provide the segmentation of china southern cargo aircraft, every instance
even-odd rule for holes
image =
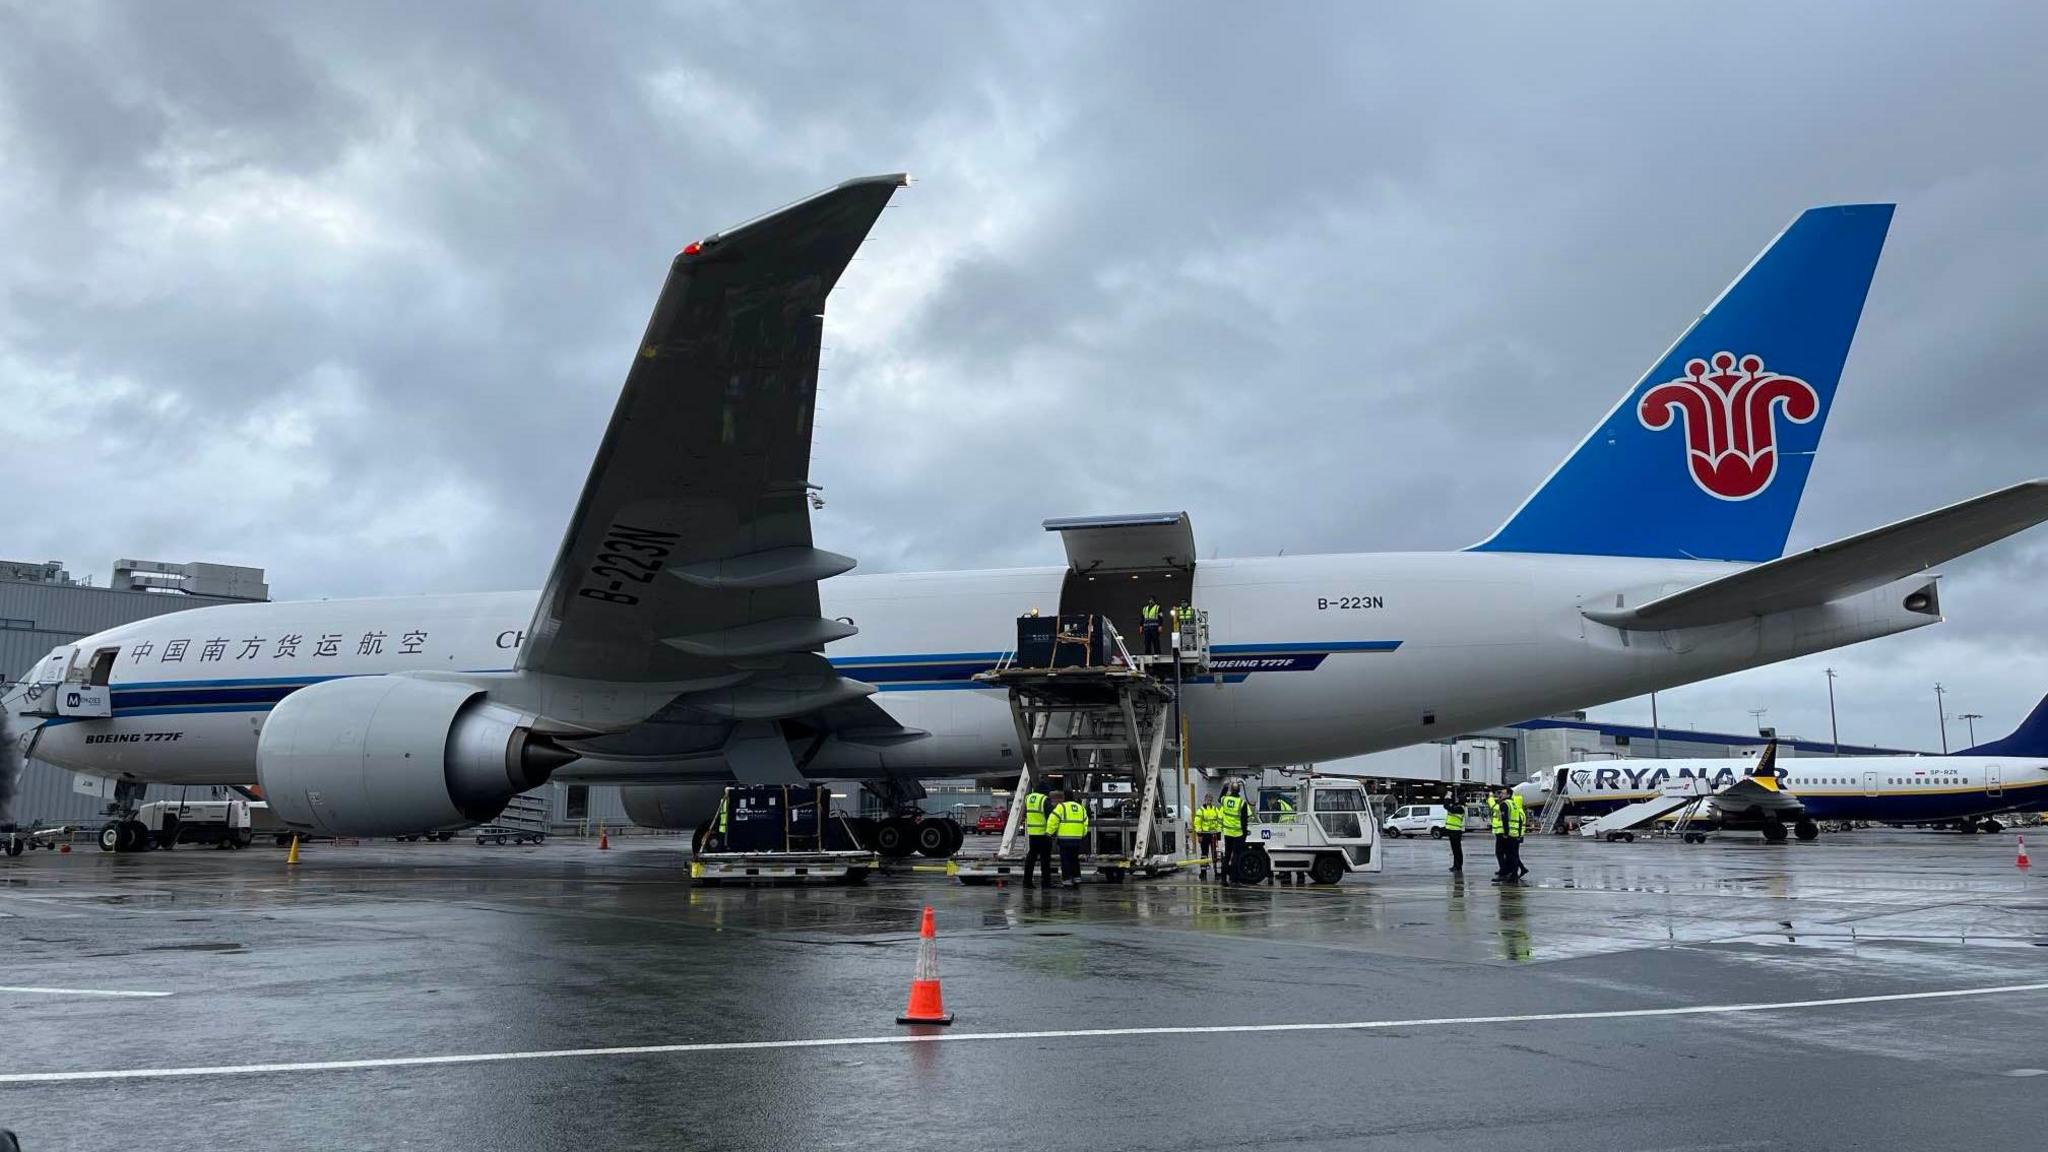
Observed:
[[[827,295],[903,177],[860,178],[684,248],[675,259],[543,591],[212,607],[141,621],[58,648],[5,698],[14,752],[122,782],[259,784],[281,820],[331,835],[410,833],[483,821],[547,778],[623,782],[637,820],[679,828],[705,820],[723,783],[856,779],[907,810],[923,779],[1014,773],[1021,759],[1005,697],[969,679],[1003,657],[1022,611],[1100,612],[1129,626],[1145,596],[1190,601],[1209,614],[1213,675],[1184,693],[1196,764],[1234,766],[1328,760],[1634,695],[1935,623],[1941,616],[1936,579],[1926,569],[2048,519],[2048,481],[2025,483],[1792,556],[1781,557],[1892,213],[1886,204],[1818,208],[1800,215],[1666,352],[1496,533],[1465,551],[1201,560],[1185,514],[1059,521],[1069,566],[846,577],[854,560],[814,546],[808,468],[819,341]],[[893,826],[933,855],[959,843],[950,821],[902,815]],[[133,839],[119,820],[102,833],[110,847]]]
[[[1821,821],[1863,821],[1902,825],[1951,825],[1966,831],[1999,831],[2002,825],[1989,818],[2005,812],[2048,809],[2048,698],[2044,698],[2014,732],[2001,739],[1942,756],[1869,756],[1777,758],[1775,781],[1804,811],[1791,827],[1801,841],[1817,838]],[[1551,803],[1561,784],[1568,814],[1593,817],[1659,796],[1668,781],[1680,778],[1700,778],[1717,790],[1733,783],[1758,766],[1755,760],[1716,758],[1583,763],[1536,774],[1515,789],[1532,809]],[[1785,831],[1767,818],[1761,824],[1767,839],[1782,839]]]

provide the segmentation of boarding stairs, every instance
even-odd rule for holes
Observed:
[[[1568,807],[1567,791],[1570,768],[1561,767],[1556,770],[1543,812],[1539,832],[1545,835],[1555,834],[1563,827]]]
[[[1011,657],[975,679],[1007,691],[1022,760],[1000,845],[993,856],[956,855],[949,870],[965,882],[982,882],[1020,874],[1025,850],[1023,797],[1046,782],[1089,807],[1089,831],[1083,851],[1083,869],[1115,882],[1129,876],[1154,876],[1174,871],[1189,839],[1185,822],[1187,806],[1161,796],[1176,783],[1180,743],[1175,732],[1174,687],[1133,659],[1121,636],[1105,621],[1100,634],[1108,647],[1083,665],[1028,668]]]
[[[1691,808],[1681,818],[1688,826],[1715,791],[1710,780],[1692,776],[1680,776],[1667,781],[1655,797],[1629,805],[1580,826],[1579,835],[1586,838],[1633,839],[1632,830],[1683,809]]]

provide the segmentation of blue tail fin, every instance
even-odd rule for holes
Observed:
[[[2039,757],[2048,757],[2048,696],[2044,698],[2011,734],[2004,738],[1964,750],[1956,755]]]
[[[1891,204],[1814,208],[1801,214],[1685,332],[1507,523],[1473,550],[1758,561],[1780,556],[1801,496],[1891,219]]]

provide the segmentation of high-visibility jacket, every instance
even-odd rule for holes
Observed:
[[[1464,830],[1465,818],[1462,806],[1456,805],[1446,805],[1445,828],[1446,833],[1460,833]]]
[[[1141,619],[1145,624],[1157,625],[1161,617],[1161,606],[1155,603],[1149,603],[1141,609]]]
[[[1497,795],[1488,794],[1485,799],[1491,830],[1495,835],[1502,836],[1506,835],[1506,829],[1503,817],[1501,805]]]
[[[1044,792],[1035,790],[1028,794],[1025,800],[1026,831],[1028,836],[1042,836],[1047,834],[1046,802],[1048,798]]]
[[[1292,823],[1295,819],[1295,808],[1286,798],[1276,798],[1276,807],[1278,815],[1278,823]]]
[[[1221,831],[1225,837],[1242,837],[1246,835],[1246,802],[1242,796],[1233,794],[1224,796],[1220,803]]]
[[[1220,832],[1222,827],[1222,815],[1220,809],[1214,804],[1200,806],[1196,811],[1194,831],[1198,833],[1214,834]]]
[[[1508,835],[1514,838],[1522,838],[1526,835],[1527,819],[1525,803],[1519,795],[1511,795],[1508,802],[1507,823]]]
[[[1066,800],[1056,806],[1048,819],[1048,827],[1052,834],[1062,839],[1079,839],[1085,837],[1088,831],[1089,817],[1085,806],[1078,801]]]

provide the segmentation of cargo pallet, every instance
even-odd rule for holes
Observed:
[[[689,872],[692,879],[707,886],[728,883],[757,884],[859,884],[880,867],[880,857],[872,851],[803,853],[708,853],[691,860]]]

